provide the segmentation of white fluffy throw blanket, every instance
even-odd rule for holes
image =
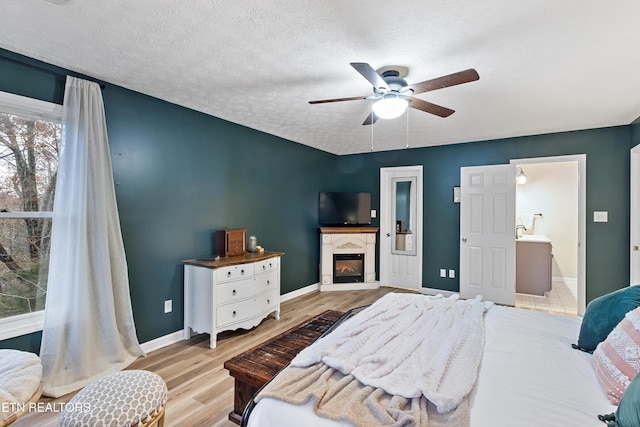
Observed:
[[[28,401],[38,389],[40,385],[42,376],[42,366],[39,358],[36,354],[16,350],[2,349],[0,353],[0,422],[4,420],[20,408],[15,403],[24,403]]]
[[[392,395],[413,398],[423,395],[434,404],[439,413],[445,413],[456,408],[469,393],[475,384],[484,346],[484,313],[493,303],[482,303],[479,297],[473,300],[459,300],[457,295],[447,298],[412,294],[390,293],[339,326],[331,333],[300,352],[290,364],[296,367],[307,367],[317,363],[322,363],[347,375],[351,375],[365,385],[382,389]]]

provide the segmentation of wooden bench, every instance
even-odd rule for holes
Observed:
[[[331,327],[344,313],[338,311],[328,310],[300,324],[260,345],[230,359],[225,362],[224,366],[235,380],[234,399],[234,410],[229,415],[229,419],[237,424],[241,424],[243,411],[256,392],[282,369],[303,349],[312,343]]]

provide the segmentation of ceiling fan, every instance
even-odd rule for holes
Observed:
[[[309,104],[316,104],[360,100],[375,100],[372,111],[362,124],[369,125],[375,123],[378,118],[389,119],[399,117],[409,107],[413,108],[442,117],[447,117],[454,113],[454,110],[444,107],[413,97],[413,95],[457,85],[478,80],[479,76],[475,69],[469,69],[448,75],[409,85],[401,76],[399,69],[405,67],[388,67],[380,74],[367,63],[354,62],[349,64],[373,85],[373,95],[310,101]]]

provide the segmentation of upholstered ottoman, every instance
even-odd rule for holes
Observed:
[[[59,425],[64,427],[93,426],[117,427],[124,426],[151,426],[157,423],[158,427],[162,427],[164,422],[164,416],[167,397],[167,388],[163,379],[157,374],[142,370],[126,370],[111,374],[88,385],[77,394],[65,405],[64,410],[59,420]]]

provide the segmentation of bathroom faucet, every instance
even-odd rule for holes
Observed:
[[[516,225],[516,239],[517,239],[522,236],[522,232],[523,230],[525,231],[527,230],[525,226],[521,224],[517,224],[519,225]]]

